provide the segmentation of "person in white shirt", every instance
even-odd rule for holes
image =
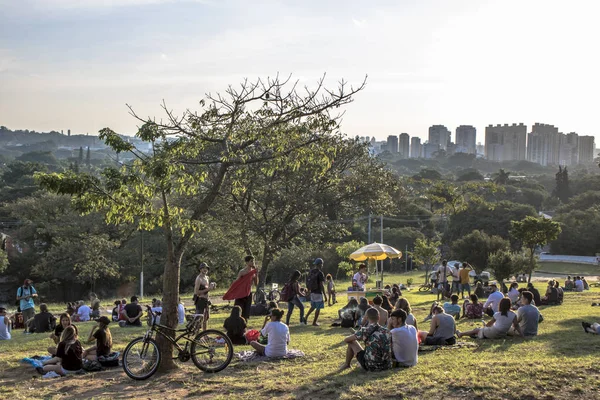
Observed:
[[[161,300],[156,299],[152,299],[152,304],[151,311],[155,313],[160,313],[154,317],[150,314],[149,313],[148,324],[152,326],[152,322],[153,318],[155,324],[160,324],[160,319],[162,312],[162,304]]]
[[[512,303],[515,304],[519,300],[520,294],[518,290],[519,286],[517,282],[513,282],[512,284],[511,282],[510,288],[507,294],[507,297],[510,298]]]
[[[270,322],[264,321],[266,323],[261,331],[262,335],[267,337],[268,342],[266,346],[254,341],[250,342],[250,345],[261,355],[272,358],[283,357],[287,354],[287,346],[290,342],[289,327],[280,321],[285,312],[278,308],[273,308],[269,317]]]
[[[578,276],[576,276],[574,284],[576,293],[577,292],[583,292],[584,290],[584,284],[580,277]]]
[[[499,303],[505,297],[502,293],[498,291],[496,282],[493,282],[489,284],[493,292],[489,296],[483,307],[484,311],[487,315],[492,317],[498,311]]]
[[[465,332],[457,332],[457,336],[460,338],[464,336],[475,336],[480,339],[493,339],[506,337],[512,326],[515,332],[522,337],[523,333],[519,324],[517,315],[511,310],[511,303],[509,298],[503,298],[499,304],[499,310],[493,316],[492,320],[490,320],[484,328],[478,328]]]
[[[77,312],[77,318],[76,320],[80,322],[85,322],[90,320],[91,308],[85,304],[84,304],[83,300],[79,300],[79,306]]]
[[[10,340],[11,338],[11,326],[9,318],[6,315],[6,310],[4,307],[0,307],[0,340]]]
[[[397,309],[391,313],[390,317],[388,320],[388,330],[390,331],[392,339],[392,349],[394,356],[394,366],[405,367],[411,367],[416,365],[418,361],[418,344],[417,331],[414,326],[406,324],[407,313],[401,309]]]
[[[364,264],[360,264],[358,272],[354,274],[353,278],[353,282],[356,282],[356,288],[360,291],[364,291],[365,289],[365,284],[368,280],[368,276],[366,272],[368,267]]]
[[[185,322],[185,308],[183,303],[181,300],[181,298],[179,298],[178,311],[178,324],[184,324]]]

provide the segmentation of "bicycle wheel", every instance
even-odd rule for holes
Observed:
[[[426,292],[430,290],[431,290],[431,286],[429,285],[421,285],[418,290],[420,292]]]
[[[130,342],[123,353],[122,362],[125,373],[131,378],[137,380],[143,380],[152,376],[157,370],[161,361],[159,348],[154,339],[150,338],[139,337]]]
[[[269,294],[270,299],[268,300],[278,303],[280,299],[280,293],[279,291],[275,289],[276,290],[272,290]]]
[[[222,332],[215,330],[206,330],[197,335],[191,345],[191,357],[195,365],[204,372],[211,373],[215,373],[220,371],[227,367],[231,361],[233,356],[233,346],[230,339]]]

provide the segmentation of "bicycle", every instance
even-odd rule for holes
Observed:
[[[189,321],[184,329],[173,329],[164,325],[156,324],[156,318],[162,313],[149,311],[152,315],[152,324],[144,336],[133,339],[127,346],[123,353],[122,363],[124,371],[130,378],[137,380],[144,380],[149,378],[157,371],[161,361],[160,349],[154,337],[155,333],[162,336],[172,343],[177,351],[177,356],[172,359],[187,362],[191,358],[196,367],[207,373],[215,373],[227,368],[233,357],[233,344],[226,334],[217,330],[209,330],[201,331],[203,317],[199,315]],[[183,348],[179,343],[182,339],[186,342]],[[178,332],[182,332],[179,336],[175,336]]]
[[[432,290],[433,286],[430,282],[422,284],[421,284],[418,289],[419,292],[427,292]]]
[[[278,289],[274,289],[270,290],[268,294],[265,292],[264,287],[256,288],[253,298],[255,304],[261,304],[270,301],[279,302],[281,295]]]

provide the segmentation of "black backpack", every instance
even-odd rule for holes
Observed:
[[[308,275],[306,281],[306,286],[311,292],[320,290],[319,279],[318,279],[320,272],[320,270],[316,269],[311,270]]]

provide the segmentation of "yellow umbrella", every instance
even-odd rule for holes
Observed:
[[[368,259],[381,260],[388,258],[402,258],[402,252],[390,246],[384,244],[376,243],[372,243],[365,246],[352,253],[349,258],[355,261],[364,261]]]

